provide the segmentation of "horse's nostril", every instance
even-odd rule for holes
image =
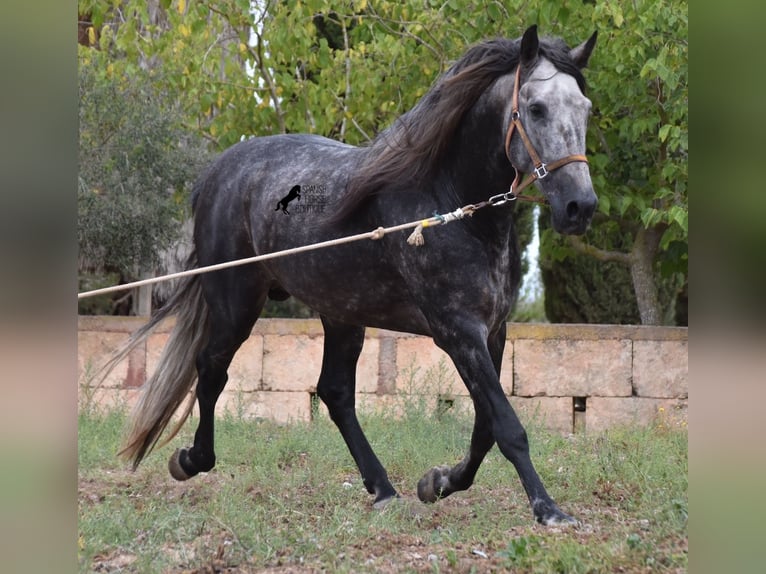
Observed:
[[[566,211],[567,215],[570,220],[577,218],[579,214],[580,210],[578,203],[575,201],[570,201],[566,207]]]

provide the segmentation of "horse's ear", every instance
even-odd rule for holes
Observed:
[[[598,32],[596,30],[589,39],[578,46],[570,50],[570,56],[578,67],[581,69],[586,67],[591,54],[595,46]]]
[[[536,61],[538,56],[539,43],[537,29],[537,25],[531,25],[524,33],[521,41],[520,54],[520,63],[525,66],[533,65]]]

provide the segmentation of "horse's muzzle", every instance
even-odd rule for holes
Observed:
[[[582,235],[587,229],[591,221],[598,202],[597,197],[591,189],[590,192],[585,194],[581,197],[573,198],[569,198],[560,202],[551,202],[553,227],[558,233],[566,235]]]

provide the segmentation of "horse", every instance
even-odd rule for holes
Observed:
[[[368,326],[429,336],[451,359],[469,392],[475,410],[470,446],[461,462],[429,469],[417,484],[417,497],[428,504],[470,487],[485,456],[495,443],[515,468],[537,521],[547,525],[577,522],[550,498],[530,458],[528,436],[499,383],[508,316],[517,296],[520,280],[520,250],[514,226],[514,194],[531,181],[550,206],[553,228],[561,234],[582,234],[588,228],[597,203],[585,154],[587,124],[591,103],[586,96],[583,72],[596,43],[596,34],[572,49],[560,38],[539,37],[534,25],[516,39],[496,38],[474,44],[436,80],[419,102],[366,145],[358,147],[308,133],[253,137],[229,147],[201,174],[192,191],[194,249],[187,263],[189,269],[327,240],[446,211],[463,204],[489,206],[449,225],[429,230],[425,245],[413,247],[396,234],[183,278],[167,302],[130,339],[112,366],[146,338],[164,318],[175,315],[176,321],[154,373],[149,378],[131,416],[131,427],[121,454],[136,468],[165,434],[168,443],[188,418],[196,396],[199,418],[192,446],[175,450],[167,465],[173,478],[183,481],[215,467],[214,406],[227,381],[227,370],[240,345],[247,339],[267,300],[297,297],[319,315],[324,331],[323,359],[316,390],[346,443],[377,509],[399,496],[361,428],[355,411],[355,370]],[[309,189],[326,210],[303,210],[286,218],[272,208],[286,193],[299,187]],[[166,429],[177,411],[181,414],[173,428]],[[524,184],[517,184],[521,173],[528,174]]]

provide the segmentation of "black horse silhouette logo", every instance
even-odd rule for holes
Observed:
[[[296,199],[300,201],[301,194],[300,196],[301,186],[296,184],[289,192],[286,196],[281,199],[277,204],[275,211],[279,211],[281,209],[284,214],[290,215],[289,210],[288,212],[287,208],[290,202]]]

